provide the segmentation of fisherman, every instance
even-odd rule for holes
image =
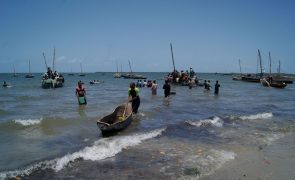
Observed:
[[[151,87],[152,95],[157,95],[157,90],[158,84],[157,86],[156,80],[154,80]]]
[[[51,79],[53,75],[52,71],[50,67],[48,67],[47,70],[47,74],[50,79]]]
[[[139,106],[140,106],[140,103],[139,90],[136,86],[135,88],[135,83],[132,82],[130,85],[130,87],[128,91],[128,96],[129,102],[132,102],[132,112],[135,114],[137,114]]]
[[[81,79],[78,83],[78,86],[76,88],[76,95],[78,99],[79,105],[86,104],[87,104],[86,97],[85,98],[86,92],[86,91],[84,87],[83,88],[82,83]]]
[[[206,79],[204,82],[204,89],[206,90],[210,90],[210,85],[207,81]]]
[[[188,84],[189,89],[192,89],[193,85],[193,80],[190,78],[189,77]]]
[[[147,81],[145,80],[143,80],[143,87],[147,87]]]
[[[219,93],[220,84],[219,83],[217,79],[215,86],[215,89],[214,94],[218,95]]]
[[[166,80],[164,85],[163,86],[165,98],[171,95],[170,94],[171,87],[167,80]]]

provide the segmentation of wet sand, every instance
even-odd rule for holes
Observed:
[[[165,144],[161,144],[164,140],[152,140],[143,145],[124,150],[116,156],[100,161],[77,160],[60,171],[56,172],[52,170],[38,170],[34,172],[28,177],[23,178],[36,179],[118,179],[122,180],[127,179],[193,179],[210,180],[214,179],[219,180],[240,180],[249,179],[265,180],[263,179],[272,180],[282,179],[291,180],[295,178],[295,135],[289,135],[270,145],[263,145],[255,147],[231,147],[236,154],[235,159],[224,162],[220,167],[209,165],[210,171],[206,172],[206,167],[200,167],[200,159],[189,159],[189,157],[196,157],[196,155],[207,156],[205,149],[198,144],[187,144],[187,142],[182,142],[178,140],[172,140],[167,143],[167,138]]]
[[[293,180],[295,176],[295,135],[291,135],[283,138],[275,142],[271,145],[267,146],[260,146],[255,149],[249,150],[249,149],[241,151],[233,161],[227,162],[224,166],[217,170],[216,170],[214,174],[200,178],[200,179],[205,180],[217,179],[224,180],[247,180],[245,179],[251,180],[255,179],[260,180],[265,180],[263,179],[272,180],[276,180],[280,179],[289,180]]]

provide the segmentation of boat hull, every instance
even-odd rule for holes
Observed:
[[[42,80],[42,82],[41,86],[43,89],[58,88],[63,87],[63,83],[62,80],[58,80],[48,79],[44,80],[46,79]]]
[[[116,108],[112,114],[108,115],[97,121],[97,125],[103,134],[116,132],[120,131],[124,129],[131,124],[132,120],[132,108],[130,103],[121,105]],[[122,116],[125,115],[125,117]]]

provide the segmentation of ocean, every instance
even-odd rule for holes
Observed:
[[[256,83],[248,83],[232,80],[230,75],[201,73],[196,75],[203,80],[211,80],[211,91],[204,91],[203,87],[172,86],[172,91],[177,93],[165,99],[162,87],[166,73],[142,73],[151,80],[157,80],[158,86],[158,95],[153,96],[150,88],[140,88],[141,103],[138,114],[134,116],[132,124],[124,130],[112,136],[103,137],[96,124],[97,120],[111,113],[115,107],[127,101],[128,84],[137,80],[113,78],[113,73],[86,73],[85,77],[64,75],[65,79],[64,87],[53,89],[41,89],[41,74],[36,73],[35,78],[25,79],[25,73],[13,78],[11,74],[0,74],[0,82],[6,81],[12,87],[0,88],[0,179],[6,179],[18,177],[30,179],[141,179],[269,179],[295,179],[295,138],[294,134],[295,126],[295,86],[291,83],[284,89],[268,88]],[[79,106],[75,94],[75,88],[79,80],[83,80],[87,95],[87,106]],[[214,82],[219,79],[221,87],[218,95],[214,95]],[[90,85],[90,80],[101,80],[105,83]]]

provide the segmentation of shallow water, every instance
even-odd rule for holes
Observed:
[[[165,179],[182,179],[204,177],[212,175],[216,170],[224,168],[227,163],[235,161],[244,152],[253,151],[258,152],[265,147],[269,147],[293,135],[295,118],[295,86],[291,84],[284,89],[266,88],[259,84],[232,81],[230,76],[225,76],[218,74],[198,74],[200,79],[210,79],[213,87],[215,80],[219,80],[221,86],[219,95],[215,96],[212,90],[208,92],[201,87],[190,88],[181,86],[171,87],[177,95],[171,95],[168,100],[164,98],[162,89],[164,73],[144,73],[151,80],[158,80],[159,87],[157,96],[152,96],[150,88],[140,88],[141,104],[139,113],[128,128],[114,136],[103,138],[100,131],[96,125],[96,120],[112,112],[117,105],[126,102],[128,85],[133,80],[119,79],[112,78],[113,73],[92,73],[82,77],[65,75],[65,87],[55,89],[41,89],[41,76],[37,75],[32,79],[26,79],[22,76],[14,78],[9,74],[1,74],[0,80],[10,83],[13,87],[0,89],[0,150],[0,177],[15,177],[16,175],[29,176],[37,179],[41,177],[96,177],[132,179],[144,178]],[[78,106],[74,93],[77,80],[81,80],[85,83],[88,106]],[[89,81],[94,79],[103,80],[102,84],[90,85]],[[293,147],[295,143],[287,141],[284,146]],[[294,152],[284,151],[286,155]],[[273,151],[280,151],[277,147]]]

